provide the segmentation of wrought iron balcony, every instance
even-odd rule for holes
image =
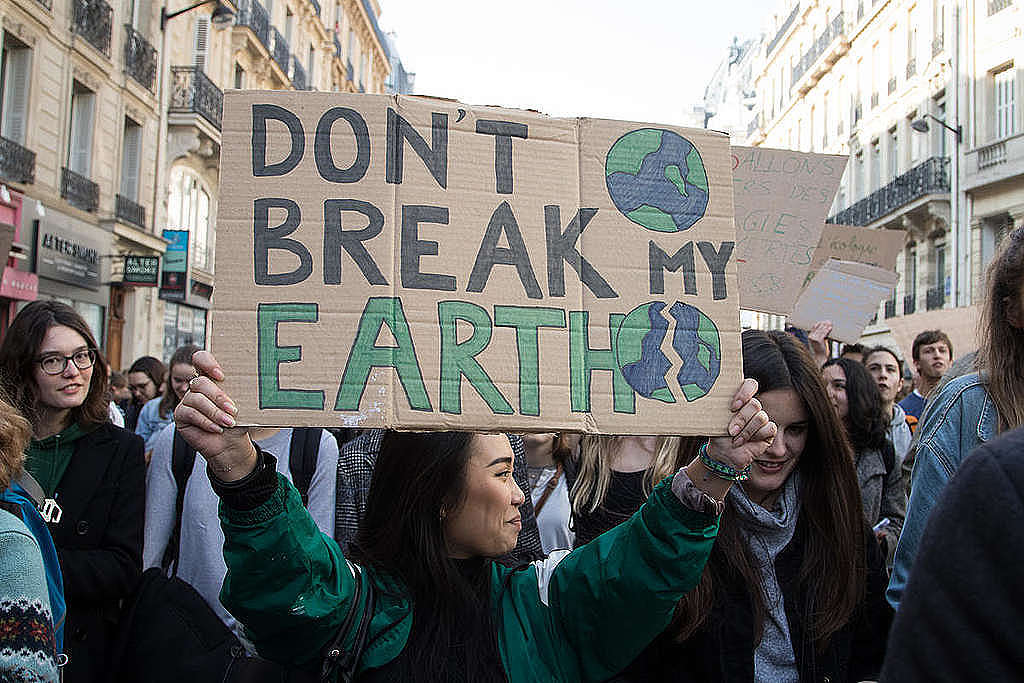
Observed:
[[[944,46],[944,35],[940,34],[935,37],[932,42],[932,56],[935,57],[943,50]]]
[[[0,177],[8,181],[28,184],[34,182],[35,176],[36,153],[9,139],[0,137]]]
[[[950,189],[949,176],[947,168],[950,159],[943,157],[932,157],[899,176],[885,186],[828,219],[828,222],[843,225],[865,226],[893,212],[912,201],[931,194],[948,194]]]
[[[236,17],[236,24],[250,29],[254,34],[259,42],[270,51],[270,19],[267,10],[256,0],[239,0],[239,11]]]
[[[911,58],[908,62],[906,68],[906,78],[909,79],[915,75],[916,75],[916,58]]]
[[[292,65],[291,78],[293,86],[296,90],[310,90],[310,85],[307,81],[307,74],[298,57],[292,55]]]
[[[141,229],[145,229],[145,208],[128,198],[119,194],[116,195],[115,212],[116,217]]]
[[[271,49],[271,56],[285,74],[289,74],[289,64],[291,55],[287,41],[276,28],[271,27],[272,44]]]
[[[48,11],[52,12],[52,0],[37,0],[37,3]]]
[[[945,291],[944,286],[938,286],[940,287],[929,288],[926,293],[926,309],[930,311],[943,308],[945,301]]]
[[[884,317],[888,319],[896,316],[896,303],[895,299],[890,299],[885,301],[884,308]]]
[[[792,68],[792,83],[796,84],[827,50],[834,40],[844,33],[843,13],[839,13],[822,32],[808,50],[802,56],[798,63]]]
[[[140,84],[152,92],[154,86],[157,68],[157,51],[143,36],[130,25],[125,25],[126,36],[125,47],[125,71]]]
[[[110,53],[112,30],[112,7],[102,0],[73,0],[73,11],[72,28],[74,33],[80,35],[95,48],[109,57]]]
[[[773,38],[767,46],[766,55],[770,55],[775,48],[795,21],[799,13],[800,3],[797,3],[794,7]]]
[[[61,196],[74,206],[86,211],[93,212],[98,208],[99,198],[99,188],[98,184],[83,176],[67,168],[62,168],[61,189]]]
[[[913,314],[916,310],[916,293],[905,294],[903,301],[903,314],[908,315]]]
[[[1009,7],[1013,4],[1013,0],[989,0],[988,5],[988,16],[992,16],[1000,11]]]
[[[223,93],[205,74],[201,69],[193,66],[171,66],[172,80],[169,113],[194,113],[203,117],[220,131],[223,108]]]

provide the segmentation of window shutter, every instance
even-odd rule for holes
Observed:
[[[20,144],[24,144],[29,83],[29,72],[31,51],[27,49],[8,49],[5,55],[5,77],[3,97],[3,118],[1,134],[6,138]]]
[[[192,62],[195,67],[200,70],[205,71],[208,49],[210,22],[210,17],[203,15],[198,15],[196,19],[194,27],[194,37]]]
[[[142,127],[130,121],[126,121],[123,144],[121,186],[120,194],[124,197],[133,201],[138,201],[138,193],[140,158],[140,154]]]
[[[94,101],[95,97],[93,93],[84,91],[74,94],[72,100],[72,125],[69,155],[69,169],[85,177],[89,177],[90,171]]]

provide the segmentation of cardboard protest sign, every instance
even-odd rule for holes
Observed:
[[[881,301],[889,297],[898,281],[898,274],[889,270],[864,264],[830,259],[820,270],[800,296],[793,313],[788,322],[798,328],[809,329],[818,321],[831,320],[834,327],[829,337],[844,342],[856,342],[876,312]]]
[[[810,270],[814,252],[820,241],[824,223],[841,180],[848,157],[762,148],[732,147],[736,226],[736,258],[738,262],[741,306],[746,309],[783,315],[790,315]]]
[[[229,375],[225,388],[237,400],[241,424],[387,427],[404,429],[549,430],[631,434],[700,434],[722,432],[741,376],[739,325],[728,139],[716,133],[606,120],[550,118],[534,113],[410,97],[328,93],[228,92],[225,98],[212,348]]]
[[[814,253],[810,272],[807,278],[808,283],[813,276],[830,258],[840,260],[867,264],[894,271],[896,267],[898,254],[902,251],[906,240],[906,232],[901,230],[886,230],[852,226],[825,224],[821,239]]]

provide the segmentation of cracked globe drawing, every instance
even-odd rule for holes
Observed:
[[[611,147],[606,157],[605,169],[608,192],[617,209],[631,221],[649,230],[660,232],[680,232],[688,229],[704,216],[708,203],[708,181],[705,166],[697,148],[687,139],[670,130],[646,128],[632,131],[620,137]]]
[[[721,365],[721,342],[717,327],[712,320],[694,306],[676,301],[665,314],[666,302],[655,301],[640,305],[623,318],[616,333],[616,361],[626,381],[640,396],[668,403],[676,403],[676,387],[687,402],[695,401],[708,394],[719,376]],[[681,362],[681,367],[673,379],[668,376],[673,363],[661,348],[673,323],[671,349]]]

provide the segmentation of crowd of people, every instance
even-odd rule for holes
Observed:
[[[954,363],[953,342],[940,329],[921,332],[912,343],[910,383],[900,351],[884,346],[829,348],[827,321],[803,335],[752,330],[742,333],[743,382],[718,437],[420,433],[304,428],[234,430],[235,403],[220,387],[225,371],[210,353],[190,345],[176,349],[167,365],[148,355],[113,373],[84,319],[63,303],[39,300],[21,309],[0,344],[0,581],[0,669],[5,680],[70,681],[246,680],[473,681],[804,681],[1007,680],[1020,677],[1024,662],[1015,641],[1024,602],[1015,572],[1024,482],[1021,427],[1024,410],[1024,227],[1006,237],[990,268],[978,353]],[[151,606],[170,602],[178,619],[157,618]]]

